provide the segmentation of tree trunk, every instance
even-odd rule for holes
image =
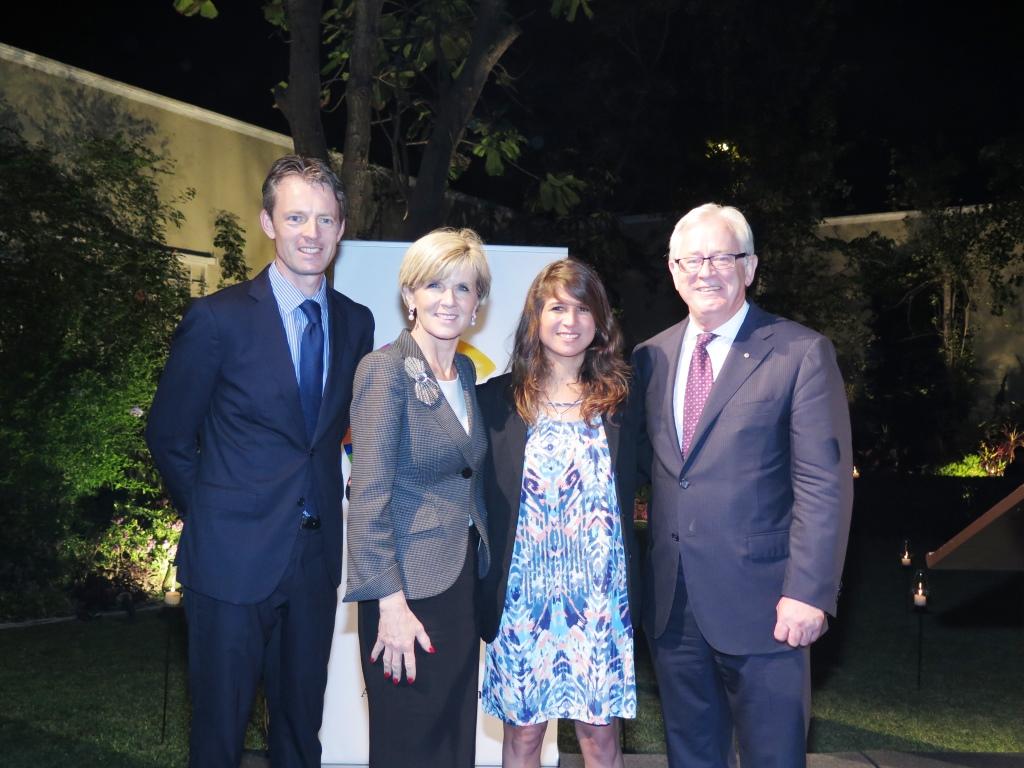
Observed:
[[[955,360],[955,346],[953,336],[954,314],[954,302],[955,298],[953,282],[952,278],[945,277],[942,284],[941,329],[944,355],[947,368],[952,371]]]
[[[289,74],[288,87],[275,86],[273,91],[276,103],[288,121],[296,154],[328,160],[327,146],[321,116],[320,56],[322,0],[287,0],[285,7],[288,27],[291,37],[289,45]]]
[[[356,0],[355,26],[345,94],[346,104],[346,127],[341,175],[348,199],[346,234],[349,238],[365,236],[372,220],[372,179],[369,169],[369,153],[371,144],[372,90],[375,48],[383,0]]]
[[[437,107],[433,129],[424,151],[409,204],[409,212],[403,231],[403,237],[412,240],[443,223],[444,211],[444,196],[447,186],[449,169],[456,149],[464,134],[468,122],[491,72],[504,53],[521,32],[517,26],[506,19],[504,0],[481,0],[467,60],[458,77],[441,95]]]

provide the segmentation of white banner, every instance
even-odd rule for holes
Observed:
[[[492,277],[491,296],[479,311],[477,325],[466,330],[459,350],[474,360],[480,382],[505,371],[511,352],[513,336],[530,283],[544,265],[568,256],[565,247],[485,246]],[[356,605],[342,603],[346,577],[344,562],[320,739],[323,747],[323,765],[365,766],[368,762],[368,717],[359,654]],[[334,288],[372,309],[376,322],[375,349],[392,342],[408,324],[398,285],[399,265],[410,243],[390,242],[344,241],[334,269]],[[501,766],[502,725],[498,720],[478,711],[476,762],[478,766]],[[546,734],[541,761],[542,766],[558,766],[555,723],[550,725]],[[342,463],[346,481],[351,467],[348,458],[351,447],[346,440]],[[481,643],[481,680],[483,647]]]

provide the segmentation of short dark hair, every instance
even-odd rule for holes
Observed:
[[[326,161],[313,157],[306,157],[292,154],[284,156],[276,160],[271,167],[262,187],[262,207],[272,216],[276,198],[276,187],[281,180],[292,175],[298,176],[309,183],[325,186],[332,191],[339,205],[341,220],[345,219],[347,208],[347,200],[341,181]]]

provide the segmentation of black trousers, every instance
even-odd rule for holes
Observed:
[[[718,652],[706,642],[689,604],[683,571],[680,566],[671,614],[663,635],[649,639],[664,715],[669,768],[726,768],[735,764],[732,759],[734,729],[742,768],[795,768],[806,765],[806,738],[810,712],[810,682],[809,649],[783,646],[777,654],[731,655]]]
[[[435,597],[407,601],[411,610],[423,624],[437,652],[428,654],[416,645],[416,678],[411,686],[405,679],[398,685],[383,677],[382,663],[370,664],[369,656],[377,637],[379,613],[378,601],[359,602],[358,625],[362,666],[369,706],[369,767],[374,768],[468,768],[474,767],[480,643],[474,609],[474,594],[476,582],[476,532],[470,534],[464,566],[460,575],[449,589]]]
[[[271,595],[260,603],[249,605],[230,604],[186,589],[184,601],[189,638],[189,679],[192,710],[189,765],[193,768],[238,768],[254,695],[261,676],[270,714],[269,749],[273,768],[319,768],[321,755],[319,738],[338,591],[328,576],[320,530],[300,530],[284,577]]]

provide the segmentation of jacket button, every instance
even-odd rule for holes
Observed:
[[[464,478],[469,479],[473,474],[473,470],[467,466],[462,469],[460,474]]]
[[[305,507],[306,503],[305,497],[301,497],[297,500],[296,505],[299,507]]]
[[[676,533],[672,533],[671,536],[672,540],[678,542],[679,540],[679,535]]]
[[[690,481],[688,479],[684,479],[680,481],[680,487],[687,490],[690,485]]]

